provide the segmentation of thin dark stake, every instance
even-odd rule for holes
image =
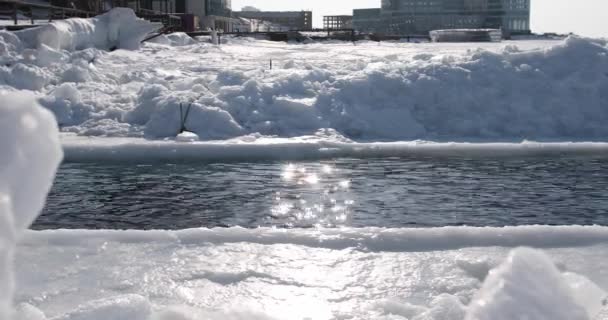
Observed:
[[[180,105],[180,122],[181,120],[180,134],[187,130],[185,125],[191,109],[192,105],[192,103],[189,104],[186,110],[186,112],[184,115],[183,111],[183,106],[181,102]]]

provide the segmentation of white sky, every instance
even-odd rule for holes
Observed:
[[[552,32],[565,33],[572,32],[587,36],[599,36],[608,37],[608,0],[532,0],[532,11],[531,24],[533,32]],[[263,10],[313,10],[313,24],[317,27],[322,27],[322,16],[336,14],[352,14],[352,8],[367,8],[380,7],[380,0],[260,0],[232,0],[233,10],[240,10],[242,6],[250,5]]]

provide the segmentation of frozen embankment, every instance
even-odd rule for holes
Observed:
[[[174,139],[183,124],[202,140],[225,140],[252,136],[290,138],[314,135],[321,130],[334,130],[337,141],[375,142],[380,141],[490,142],[549,141],[608,141],[608,131],[608,52],[607,41],[574,37],[561,41],[517,41],[505,44],[477,44],[464,46],[460,44],[431,44],[369,43],[288,44],[232,38],[220,47],[175,35],[144,45],[140,50],[107,52],[99,49],[118,45],[115,40],[96,45],[97,37],[89,37],[88,28],[73,28],[67,33],[72,45],[40,45],[33,50],[34,36],[0,33],[3,65],[0,69],[0,86],[36,90],[42,105],[53,111],[63,131],[75,133],[81,136]],[[89,20],[65,21],[70,26],[95,24],[94,32],[100,39],[141,39],[142,32],[131,38],[130,27],[113,30],[97,26],[108,19],[97,18],[96,23]],[[131,17],[125,25],[146,23]],[[60,23],[47,28],[61,30]],[[269,59],[273,59],[273,70],[268,69]],[[40,39],[42,32],[30,31]],[[180,115],[180,103],[184,112]]]
[[[455,156],[494,157],[549,156],[577,155],[600,156],[608,155],[608,143],[599,142],[591,143],[556,142],[550,143],[531,142],[513,143],[442,143],[422,141],[374,143],[360,143],[317,136],[306,136],[294,138],[241,137],[236,139],[202,142],[176,142],[172,140],[148,140],[137,138],[105,138],[64,135],[62,141],[66,162],[108,162],[131,163],[180,162],[201,161],[214,162],[263,161],[289,161],[346,158],[419,157],[451,157]]]
[[[15,103],[0,106],[0,214],[2,230],[0,234],[0,315],[2,319],[70,320],[107,319],[154,320],[191,319],[426,319],[503,320],[512,319],[565,320],[606,319],[606,255],[608,251],[608,229],[601,227],[542,227],[406,229],[344,229],[324,230],[230,229],[167,231],[95,231],[91,230],[23,231],[39,213],[61,156],[56,125],[51,115],[35,103],[31,94],[14,92],[1,94]],[[512,249],[519,246],[531,246],[544,249],[546,253],[529,249]],[[13,276],[12,258],[18,238],[15,262],[18,266]],[[17,284],[16,295],[12,296],[14,276]],[[15,314],[11,316],[13,300],[17,303]]]
[[[41,104],[54,113],[63,132],[77,134],[63,139],[67,160],[105,159],[140,160],[130,149],[145,153],[147,159],[233,159],[248,151],[255,159],[310,158],[347,156],[455,153],[479,152],[487,154],[562,152],[606,153],[608,110],[608,49],[606,41],[573,37],[560,41],[517,41],[505,44],[475,44],[478,48],[453,44],[347,43],[312,44],[300,45],[231,38],[220,47],[190,39],[179,34],[146,44],[140,50],[107,52],[102,50],[125,42],[137,44],[151,25],[135,18],[130,11],[118,11],[101,18],[72,20],[47,26],[52,33],[65,35],[71,45],[34,45],[44,32],[32,30],[29,34],[0,33],[3,66],[0,66],[0,87],[35,90]],[[205,143],[172,144],[182,125]],[[130,27],[114,29],[103,26],[112,19]],[[273,58],[274,69],[268,70],[268,58]],[[566,141],[577,143],[541,143]]]

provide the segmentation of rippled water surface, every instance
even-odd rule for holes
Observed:
[[[578,224],[593,224],[608,225],[608,158],[568,158],[472,159],[345,159],[317,162],[267,163],[121,165],[87,164],[65,164],[61,167],[43,215],[35,223],[34,228],[172,229],[233,226],[253,227],[264,226],[290,227],[337,226],[423,227],[457,225],[488,226],[543,224],[557,225]]]

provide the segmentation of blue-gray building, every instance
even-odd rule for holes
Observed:
[[[530,33],[530,0],[382,0],[380,9],[358,9],[353,12],[353,24],[355,29],[359,31],[401,35],[416,34],[426,34],[430,31],[440,29],[474,29],[485,28],[502,29],[506,34]]]

